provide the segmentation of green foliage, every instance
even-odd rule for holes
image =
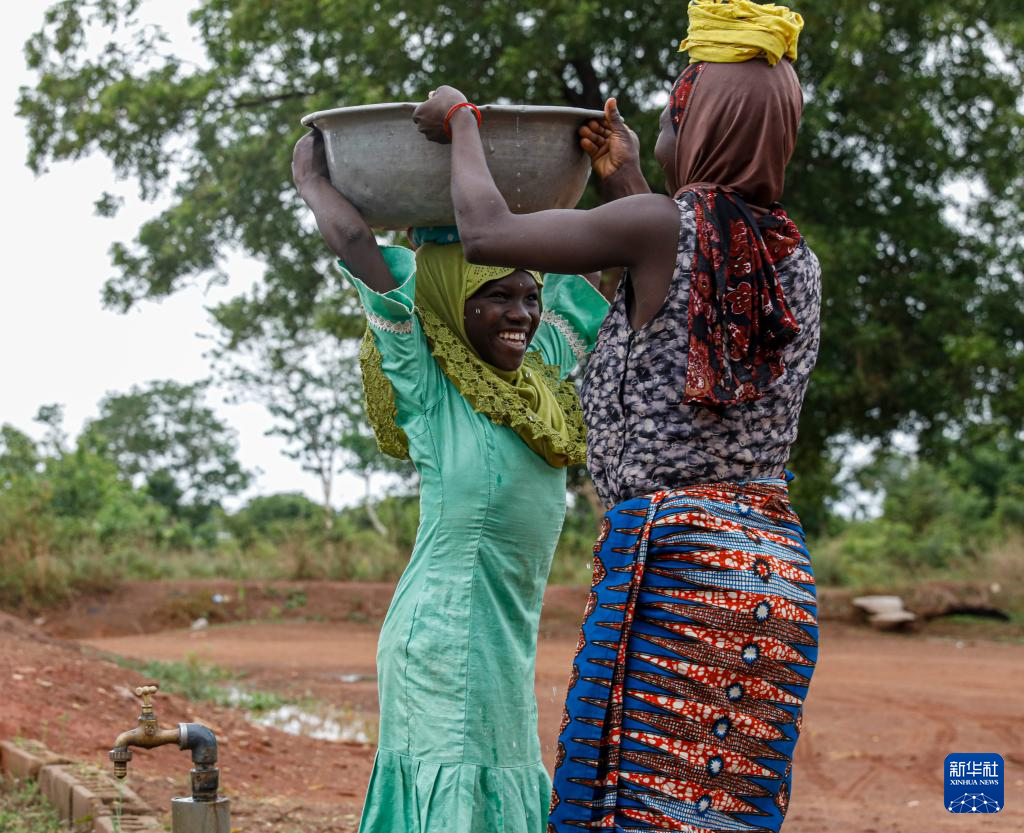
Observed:
[[[108,585],[124,570],[138,577],[161,577],[173,572],[174,563],[160,556],[171,551],[214,550],[225,525],[218,500],[243,488],[250,477],[237,463],[235,437],[202,401],[206,385],[163,382],[123,395],[109,394],[101,404],[101,413],[72,444],[64,432],[62,407],[53,404],[40,408],[36,421],[45,426],[47,434],[39,444],[11,425],[0,426],[0,604],[20,608],[59,603],[79,588]],[[195,575],[207,575],[231,558],[230,552],[195,566]]]
[[[37,412],[34,421],[46,427],[46,434],[41,446],[46,450],[55,453],[64,452],[67,440],[67,435],[63,428],[64,410],[63,406],[58,404],[48,404],[40,407]]]
[[[163,692],[181,694],[192,702],[207,701],[217,705],[238,707],[254,712],[262,712],[278,708],[289,701],[273,693],[246,690],[243,686],[238,674],[215,665],[201,662],[196,656],[192,655],[182,662],[166,662],[156,661],[143,663],[122,659],[117,661],[159,682]]]
[[[65,598],[73,586],[102,583],[113,578],[111,567],[99,561],[83,572],[84,561],[61,557],[72,552],[95,554],[110,546],[149,545],[158,543],[167,513],[120,477],[116,464],[79,445],[51,456],[35,456],[31,465],[6,466],[0,481],[0,602],[19,606],[23,598],[52,604]],[[1,432],[7,439],[20,433],[6,425]]]
[[[198,453],[175,458],[162,440],[136,442],[150,413],[147,405],[122,422],[110,416],[123,410],[111,406],[72,443],[62,432],[59,407],[46,408],[47,439],[39,445],[11,425],[0,426],[0,607],[29,611],[62,603],[79,591],[103,589],[127,577],[145,580],[212,577],[284,579],[393,580],[402,572],[412,548],[418,523],[416,498],[396,497],[335,513],[296,493],[257,497],[233,513],[203,505],[202,518],[179,500],[170,506],[154,485],[165,470],[177,482],[196,484],[212,465]],[[172,431],[173,442],[196,449],[213,448],[224,427],[214,419],[193,419],[196,406],[190,398],[186,416],[164,413],[161,425],[187,425],[190,431]],[[136,394],[105,399],[104,405],[130,400],[138,404]],[[302,607],[302,597],[284,599],[284,610]]]
[[[568,504],[562,532],[556,548],[549,580],[551,584],[570,585],[590,584],[592,576],[592,559],[594,542],[598,533],[600,516],[586,500],[578,497]]]
[[[279,493],[271,495],[255,497],[242,508],[226,519],[227,528],[243,546],[249,546],[261,540],[279,544],[297,529],[310,531],[323,525],[323,508],[300,493]]]
[[[316,476],[321,486],[326,519],[329,524],[334,478],[339,470],[354,471],[363,477],[369,494],[370,478],[376,472],[410,472],[411,466],[384,456],[378,449],[364,412],[360,374],[355,346],[318,327],[297,334],[284,332],[277,321],[263,321],[255,323],[260,335],[230,349],[224,346],[216,354],[217,361],[224,367],[224,381],[234,389],[237,398],[259,401],[266,408],[275,422],[267,434],[282,438],[286,443],[284,454],[299,463],[302,469]]]
[[[40,463],[40,456],[35,443],[30,437],[9,424],[3,424],[0,428],[0,488],[6,488],[10,486],[15,478],[27,476],[35,472]]]
[[[34,780],[20,781],[0,774],[0,831],[7,833],[57,833],[66,829],[55,809],[49,804],[40,792],[37,784]]]
[[[949,457],[944,465],[902,457],[884,458],[862,472],[860,478],[864,485],[885,491],[883,514],[879,518],[847,524],[838,534],[813,549],[817,579],[822,583],[882,587],[932,576],[963,575],[970,578],[1002,542],[1024,533],[1024,489],[1020,488],[1024,467],[1019,443],[1011,444],[1009,454],[998,454],[1006,438],[996,436],[991,443],[965,447]]]
[[[202,382],[185,385],[170,381],[160,381],[132,389],[128,394],[110,394],[100,402],[100,416],[89,423],[81,440],[82,444],[115,461],[119,472],[146,485],[150,496],[177,517],[187,517],[195,526],[207,519],[213,506],[227,496],[239,493],[248,486],[252,476],[242,469],[236,458],[237,442],[235,435],[204,402],[208,383]]]
[[[102,402],[102,414],[71,444],[62,427],[62,408],[52,405],[41,408],[36,420],[46,427],[46,438],[39,444],[11,425],[0,426],[0,604],[18,609],[57,604],[82,588],[108,586],[122,574],[157,578],[173,572],[173,561],[162,556],[175,550],[212,549],[224,525],[216,500],[248,482],[234,457],[234,437],[201,401],[202,386],[160,383],[124,396],[110,395]],[[230,555],[206,559],[194,569],[197,576],[221,568]]]

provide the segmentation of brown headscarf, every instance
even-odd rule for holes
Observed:
[[[779,200],[783,191],[786,167],[793,153],[803,106],[803,96],[795,70],[787,58],[772,66],[762,58],[738,63],[695,63],[686,68],[675,84],[670,101],[672,119],[676,129],[675,160],[679,187],[676,195],[696,186],[734,192],[742,198],[757,217],[767,214],[771,205]]]
[[[716,408],[756,401],[785,371],[782,352],[801,330],[787,303],[774,265],[794,252],[800,243],[800,232],[777,203],[783,191],[785,168],[793,152],[802,109],[802,95],[796,75],[788,59],[773,66],[761,58],[739,63],[696,62],[685,69],[673,87],[669,108],[676,134],[675,155],[678,182],[677,199],[684,191],[693,193],[696,227],[696,242],[688,307],[689,346],[685,390],[686,402]]]

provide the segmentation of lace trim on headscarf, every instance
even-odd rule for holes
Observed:
[[[419,308],[418,312],[434,356],[443,370],[475,410],[489,417],[493,423],[511,428],[537,453],[553,466],[584,463],[586,453],[586,435],[582,411],[576,390],[570,380],[560,381],[558,368],[545,364],[537,350],[528,351],[523,363],[523,371],[536,373],[551,391],[562,410],[567,428],[568,439],[540,420],[520,396],[500,391],[502,381],[491,374],[485,374],[479,362],[466,346],[429,310]]]
[[[393,387],[383,370],[382,358],[370,328],[366,327],[360,347],[359,354],[367,419],[375,435],[378,447],[382,453],[400,460],[409,460],[408,437],[396,422],[397,410]],[[410,334],[412,330],[411,319],[408,323]]]
[[[536,373],[550,390],[561,409],[568,429],[568,441],[538,418],[520,397],[500,391],[501,380],[485,374],[466,346],[430,310],[416,309],[433,354],[444,373],[473,407],[497,424],[511,428],[537,453],[553,466],[577,465],[585,463],[586,433],[579,398],[571,381],[559,379],[559,369],[545,364],[537,350],[528,351],[523,363],[524,371]],[[397,409],[393,387],[383,370],[381,355],[369,327],[364,334],[359,355],[366,401],[367,417],[382,452],[397,459],[409,460],[408,437],[396,422]]]

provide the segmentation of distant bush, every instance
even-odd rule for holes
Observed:
[[[593,547],[599,528],[599,517],[592,506],[580,497],[568,505],[562,532],[555,551],[549,582],[553,584],[574,585],[589,584],[592,577],[592,567]]]
[[[372,516],[362,504],[331,513],[299,493],[257,496],[232,513],[207,502],[196,510],[150,492],[161,479],[134,480],[96,445],[50,442],[38,445],[16,429],[0,425],[0,606],[27,611],[62,603],[75,593],[105,589],[124,579],[212,578],[285,580],[393,581],[401,575],[412,551],[419,522],[417,496],[391,496],[375,502]],[[879,588],[927,577],[1002,575],[1017,582],[1008,553],[1024,536],[1024,460],[1019,444],[997,437],[994,441],[959,447],[941,462],[894,456],[881,458],[859,474],[862,488],[884,495],[881,517],[851,522],[833,515],[825,526],[830,534],[810,542],[818,583]],[[583,584],[590,580],[592,548],[598,524],[596,501],[579,471],[571,472],[574,496],[570,498],[550,575],[552,584]]]
[[[932,577],[979,577],[987,555],[1024,532],[1024,468],[1018,451],[1008,451],[995,460],[986,447],[962,450],[956,458],[942,465],[905,458],[887,460],[873,472],[873,485],[885,492],[881,518],[843,523],[836,534],[815,543],[812,552],[818,583],[859,587],[882,586]]]
[[[225,519],[226,528],[242,546],[251,546],[261,540],[278,543],[299,530],[308,532],[324,527],[324,512],[322,507],[300,493],[291,492],[256,497],[249,501],[244,507]]]

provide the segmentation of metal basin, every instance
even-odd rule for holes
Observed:
[[[388,103],[334,109],[312,113],[301,119],[304,126],[314,125],[324,133],[328,166],[332,182],[360,211],[370,225],[379,229],[454,224],[454,212],[450,196],[450,168],[451,146],[428,142],[417,130],[412,118],[415,103]],[[602,112],[575,108],[509,105],[487,105],[480,107],[483,119],[481,134],[490,172],[513,213],[528,213],[546,209],[574,207],[581,196],[590,172],[589,158],[578,146],[577,130],[587,119],[604,117]]]

